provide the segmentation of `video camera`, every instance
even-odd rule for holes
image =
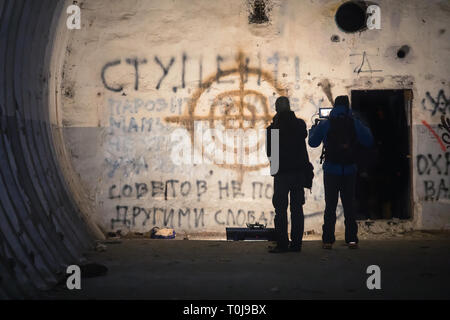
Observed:
[[[320,121],[328,119],[331,111],[332,109],[332,107],[321,107],[323,108],[319,108],[319,118],[315,119],[315,125],[317,125]]]

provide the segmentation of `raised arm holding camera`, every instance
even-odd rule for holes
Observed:
[[[312,147],[317,147],[323,142],[323,154],[325,161],[323,165],[324,187],[326,206],[324,216],[323,232],[322,237],[324,249],[331,249],[335,239],[336,209],[339,195],[340,195],[344,211],[345,237],[345,241],[350,248],[358,248],[357,225],[354,210],[354,203],[356,176],[357,169],[356,162],[356,152],[358,143],[369,148],[373,143],[373,138],[370,130],[357,119],[353,118],[351,110],[348,96],[337,96],[328,118],[324,120],[316,121],[309,131],[309,135],[308,144]]]

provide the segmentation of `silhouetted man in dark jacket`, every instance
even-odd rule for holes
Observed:
[[[277,238],[277,246],[269,252],[274,252],[301,251],[303,231],[304,229],[304,217],[302,205],[305,203],[304,192],[304,176],[305,168],[309,162],[305,140],[307,136],[306,124],[303,120],[296,117],[294,112],[290,110],[290,106],[288,98],[282,96],[277,99],[275,104],[276,108],[276,113],[271,124],[267,129],[267,154],[271,161],[271,166],[274,160],[276,155],[271,155],[272,142],[271,139],[271,129],[279,129],[279,143],[278,162],[275,169],[276,172],[270,172],[274,177],[274,192],[272,201],[274,206],[276,215],[274,221]],[[290,196],[291,226],[291,242],[290,245],[287,230],[287,223],[288,193]]]
[[[308,143],[312,147],[318,147],[323,141],[325,153],[325,161],[323,165],[324,185],[326,207],[325,209],[322,240],[323,240],[323,248],[330,249],[335,241],[336,210],[339,194],[341,198],[344,211],[345,239],[350,248],[357,248],[358,241],[357,232],[358,230],[354,210],[354,203],[356,176],[357,169],[356,162],[356,147],[358,143],[366,147],[370,147],[373,143],[373,138],[370,130],[361,123],[358,119],[354,119],[350,108],[348,96],[338,96],[335,100],[334,106],[330,113],[329,119],[322,121],[317,125],[314,125],[310,130]]]

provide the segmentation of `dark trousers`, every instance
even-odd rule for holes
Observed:
[[[353,242],[358,242],[357,233],[358,229],[355,217],[354,210],[355,185],[356,179],[356,174],[346,175],[340,175],[324,174],[324,179],[325,199],[326,205],[324,217],[323,232],[322,239],[324,243],[335,243],[335,237],[336,211],[339,193],[344,210],[345,238],[346,243]]]
[[[288,227],[287,215],[288,201],[288,194],[290,194],[291,229],[291,235],[292,245],[295,247],[301,247],[304,228],[304,215],[302,206],[305,202],[303,186],[300,174],[295,174],[280,173],[274,177],[274,192],[272,202],[275,209],[275,216],[274,221],[275,227],[275,231],[277,235],[277,245],[284,248],[288,246],[289,240],[287,231]]]

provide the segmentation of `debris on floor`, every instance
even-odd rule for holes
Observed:
[[[121,239],[123,235],[122,234],[121,230],[118,230],[114,232],[107,232],[106,236],[106,240],[104,240],[99,243],[103,244],[119,244],[123,242],[119,239]]]
[[[97,243],[95,247],[95,251],[99,252],[103,252],[106,251],[107,247],[106,245],[99,243]]]
[[[158,239],[174,239],[176,234],[174,229],[154,227],[151,232],[151,238]]]
[[[122,234],[122,230],[119,229],[119,230],[107,232],[107,238],[119,238],[123,236]]]
[[[358,236],[362,239],[386,239],[394,237],[404,237],[408,233],[410,233],[413,229],[412,222],[408,220],[406,221],[395,218],[392,219],[375,221],[373,220],[364,220],[358,221]]]

